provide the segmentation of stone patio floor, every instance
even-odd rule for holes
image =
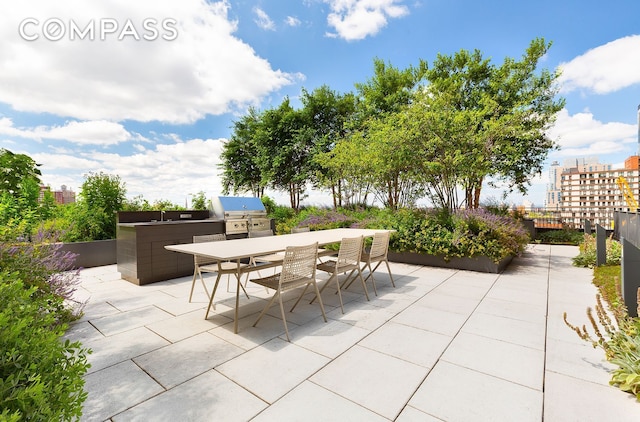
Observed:
[[[188,302],[191,276],[139,287],[121,279],[115,265],[82,270],[78,299],[89,299],[83,318],[72,326],[66,336],[93,350],[85,387],[89,395],[84,406],[83,420],[90,421],[495,421],[640,421],[640,405],[634,397],[608,385],[612,365],[606,362],[603,351],[585,343],[563,323],[562,316],[566,310],[572,323],[589,326],[584,310],[595,303],[596,288],[591,284],[592,270],[573,267],[570,259],[578,253],[577,247],[532,245],[500,275],[391,263],[396,288],[392,287],[387,273],[379,269],[375,274],[379,293],[368,301],[357,283],[344,292],[345,314],[341,312],[335,291],[327,288],[322,295],[329,323],[323,321],[318,304],[305,301],[287,316],[292,343],[287,342],[278,306],[274,306],[254,329],[252,324],[270,296],[262,287],[248,283],[250,299],[240,296],[240,333],[233,334],[234,283],[227,293],[225,281],[216,297],[217,310],[205,321],[206,296],[201,285],[197,285],[193,303]],[[286,296],[291,306],[297,295]]]

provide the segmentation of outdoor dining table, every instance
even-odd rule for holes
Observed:
[[[279,264],[268,264],[251,267],[241,266],[241,261],[253,257],[272,254],[284,251],[290,246],[303,246],[318,242],[319,247],[339,242],[344,238],[351,238],[360,236],[371,237],[377,232],[383,232],[388,230],[344,228],[304,232],[300,233],[263,237],[234,239],[221,242],[207,242],[170,245],[164,246],[167,250],[212,258],[221,261],[234,261],[238,264],[236,276],[237,283],[234,316],[234,333],[238,333],[238,313],[241,276],[245,272],[259,270],[275,266]]]

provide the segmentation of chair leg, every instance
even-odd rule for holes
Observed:
[[[385,259],[384,261],[387,267],[391,281],[393,287],[395,288],[396,286],[392,275],[388,261],[388,260]]]
[[[276,291],[276,292],[271,298],[268,303],[262,311],[256,321],[254,322],[253,327],[255,327],[261,319],[262,317],[266,312],[272,305],[274,301],[277,297],[279,295],[279,291]]]
[[[244,293],[248,300],[250,298],[245,288],[246,284],[248,281],[249,274],[247,272],[247,281],[245,281],[245,285],[244,287],[241,281],[238,283],[240,287]],[[227,276],[227,292],[230,292],[230,279],[231,273],[228,273]],[[237,276],[239,281],[239,276],[236,275],[236,278]]]
[[[206,286],[205,280],[204,280],[202,272],[199,269],[199,274],[200,280],[202,284],[204,289],[207,296],[209,296],[209,294],[208,290]]]
[[[337,289],[337,293],[339,298],[342,314],[346,313],[344,311],[344,309],[343,302],[341,294],[341,288],[337,274],[335,278]]]
[[[192,282],[189,299],[189,303],[191,303],[195,284],[196,283],[197,273],[197,268],[195,268],[194,271]]]
[[[196,279],[199,275],[200,280],[207,295],[207,297],[209,297],[209,293],[199,267],[195,266],[197,267],[194,270],[194,274],[193,276],[191,289],[189,299],[189,303],[192,302],[192,297],[196,281]]]
[[[306,292],[309,285],[310,284],[307,284],[299,296],[297,300],[291,309],[290,312],[294,312],[293,311],[302,298]]]
[[[279,302],[281,313],[282,318],[285,329],[286,336],[288,341],[290,342],[290,338],[289,336],[287,324],[285,314],[283,304],[282,297],[280,294],[279,298]]]
[[[329,279],[327,281],[322,287],[319,292],[320,292],[320,295],[324,290],[331,282],[334,277],[337,277],[337,274],[333,273]],[[315,297],[308,303],[312,304],[315,301],[316,297]]]
[[[214,310],[215,310],[215,305],[213,301],[215,294],[217,290],[218,286],[221,276],[222,275],[218,273],[210,299],[205,317],[205,320],[208,319],[209,313],[211,309],[212,305]]]
[[[362,276],[362,273],[359,266],[358,265],[357,272],[358,270],[358,275],[361,281],[364,292],[366,297],[369,302],[370,300],[366,286],[366,284]],[[377,292],[375,289],[375,283],[374,285],[374,290],[377,297]]]
[[[343,282],[341,288],[343,288],[346,290],[352,283],[355,279],[355,277],[353,278],[351,278],[354,273],[356,270],[357,269],[353,269],[348,275]]]
[[[374,271],[378,268],[379,262],[378,265],[373,269],[372,270],[371,266],[370,262],[367,262],[365,266],[362,267],[362,270],[369,269],[369,273],[365,279],[365,283],[371,276],[373,279],[373,275]]]
[[[250,298],[244,286],[243,286],[239,275],[236,275],[236,276],[238,279],[238,284],[243,291],[248,300]]]
[[[321,298],[319,290],[315,281],[312,282],[316,292],[316,296],[318,297],[318,301],[320,305],[323,317],[325,322],[327,322],[327,319],[324,308]],[[308,288],[308,283],[307,286]],[[306,286],[305,289],[306,291]]]
[[[369,268],[369,273],[365,279],[364,280],[366,285],[367,280],[370,278],[371,278],[373,287],[374,289],[374,293],[377,297],[377,289],[376,287],[374,273],[377,268],[379,264],[374,268],[372,270],[370,264],[368,264]],[[364,266],[361,270],[361,271],[365,269]]]

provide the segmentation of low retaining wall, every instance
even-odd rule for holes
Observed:
[[[475,271],[489,273],[500,273],[508,266],[513,257],[509,256],[504,258],[498,263],[493,262],[490,258],[484,256],[471,258],[467,257],[454,257],[446,261],[443,256],[438,256],[408,252],[396,252],[388,251],[388,259],[391,261],[418,265]]]
[[[63,243],[60,251],[67,251],[78,255],[76,256],[75,267],[80,268],[87,268],[108,265],[116,264],[117,260],[116,255],[116,239],[111,239],[107,240],[104,240],[85,242]]]

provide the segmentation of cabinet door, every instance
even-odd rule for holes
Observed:
[[[174,240],[160,240],[151,242],[151,257],[152,277],[154,281],[171,279],[178,276],[178,263],[179,255],[183,255],[185,254],[166,250],[164,246],[177,244],[178,242]],[[190,257],[192,261],[194,258]]]

